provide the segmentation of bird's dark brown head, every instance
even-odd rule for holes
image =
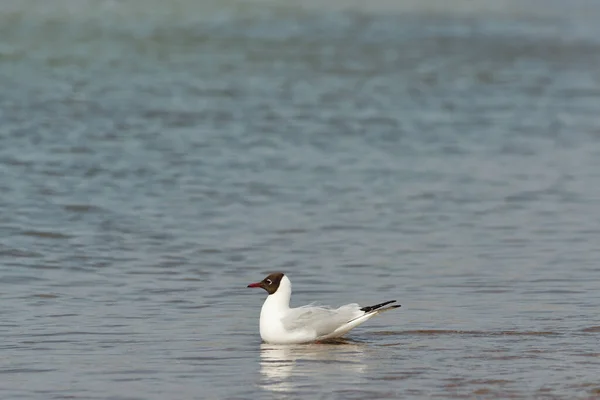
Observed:
[[[275,293],[278,289],[281,281],[284,276],[284,274],[280,272],[276,272],[270,274],[264,279],[262,281],[250,284],[246,287],[258,287],[262,288],[267,291],[270,295]]]

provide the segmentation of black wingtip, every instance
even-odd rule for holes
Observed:
[[[396,300],[392,300],[371,306],[369,306],[361,308],[361,311],[363,311],[366,313],[376,310],[382,307],[392,303],[396,302]],[[390,306],[390,308],[396,308],[400,307],[400,305],[396,305],[394,306]]]

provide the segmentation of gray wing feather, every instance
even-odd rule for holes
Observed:
[[[318,337],[332,332],[349,321],[364,314],[364,311],[361,312],[359,304],[349,304],[336,309],[309,305],[292,309],[288,313],[282,320],[285,329],[289,331],[300,330],[307,330],[314,331]]]

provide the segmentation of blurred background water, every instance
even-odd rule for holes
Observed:
[[[5,0],[0,5],[0,397],[4,399],[52,399],[433,398],[598,398],[600,274],[600,4],[595,1],[359,1],[335,0],[329,2],[148,0]],[[365,305],[395,298],[404,306],[350,332],[348,345],[271,346],[260,343],[258,318],[264,295],[244,287],[278,269],[287,273],[294,284],[293,306],[315,301],[335,306],[354,301]]]

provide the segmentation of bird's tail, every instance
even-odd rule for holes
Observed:
[[[322,336],[317,340],[326,340],[340,337],[355,327],[359,325],[382,312],[400,307],[400,305],[394,305],[388,306],[388,305],[397,301],[393,300],[371,306],[364,307],[359,309],[365,313],[347,322],[338,328],[333,332],[327,335]]]

